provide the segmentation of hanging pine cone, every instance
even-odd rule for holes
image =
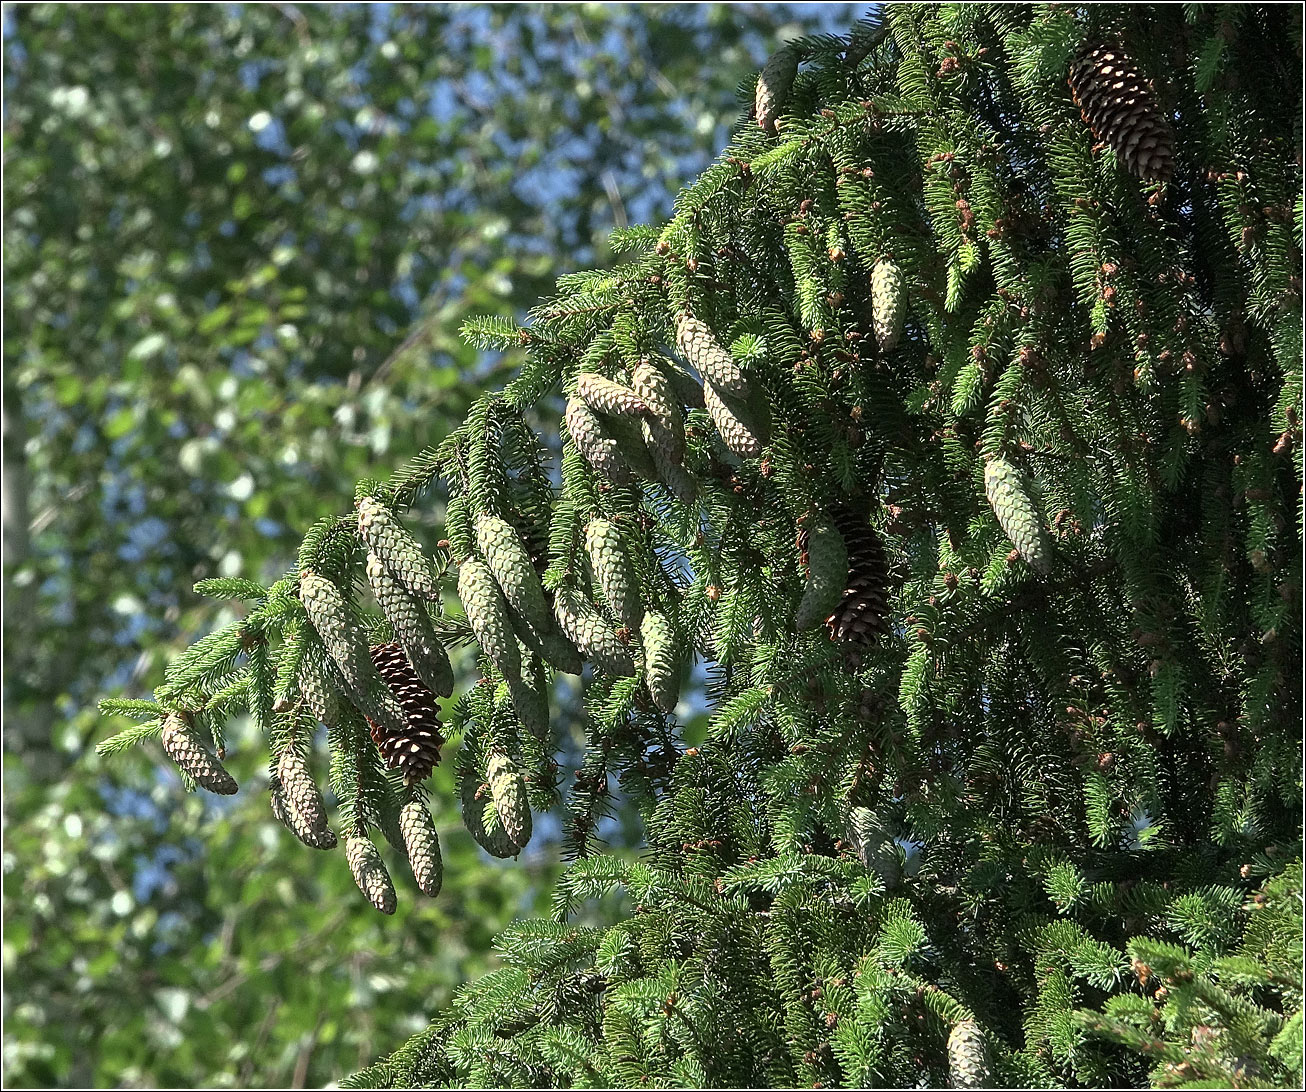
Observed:
[[[1073,60],[1068,81],[1075,102],[1096,138],[1109,144],[1130,173],[1145,180],[1168,180],[1173,172],[1174,142],[1173,131],[1133,60],[1115,40],[1086,43]]]
[[[985,468],[985,485],[986,495],[1001,527],[1022,558],[1040,574],[1046,574],[1052,566],[1052,549],[1044,530],[1038,511],[1030,497],[1025,477],[1015,465],[1000,457],[994,457],[987,461]]]
[[[302,842],[312,848],[327,850],[337,845],[336,835],[328,828],[326,808],[321,794],[307,767],[305,760],[297,751],[290,749],[283,753],[276,766],[276,783],[273,790],[274,812],[278,809],[275,803],[279,798],[286,825]]]
[[[807,555],[808,571],[806,589],[795,614],[795,626],[800,630],[813,628],[826,618],[841,602],[849,571],[847,550],[837,529],[826,519],[818,519],[806,532],[803,552]]]
[[[524,847],[530,840],[533,826],[531,810],[527,799],[525,781],[517,764],[505,754],[494,754],[489,759],[486,776],[490,796],[506,834],[517,847]]]
[[[414,537],[402,525],[392,511],[373,498],[364,496],[357,501],[359,532],[371,551],[379,557],[394,573],[401,583],[414,594],[438,602],[441,596],[439,577],[434,564]]]
[[[394,695],[403,711],[406,723],[403,732],[389,730],[368,718],[372,737],[379,749],[388,768],[402,771],[407,783],[411,784],[425,779],[440,760],[440,749],[444,741],[440,728],[438,703],[434,695],[423,683],[405,656],[402,646],[392,643],[372,647],[371,657],[377,671]]]
[[[589,599],[573,588],[563,587],[555,593],[555,615],[563,632],[585,657],[606,673],[614,677],[635,675],[635,666],[629,650],[608,622]]]
[[[231,795],[238,791],[237,783],[203,741],[199,734],[186,717],[178,713],[168,715],[164,723],[161,739],[165,752],[179,768],[188,774],[201,787],[216,794]]]
[[[776,122],[782,112],[798,70],[799,60],[797,53],[790,47],[784,47],[770,57],[760,73],[755,90],[755,113],[758,126],[769,132],[775,132]]]
[[[641,416],[648,408],[636,391],[593,372],[580,372],[576,377],[578,395],[595,411],[611,415]]]
[[[629,483],[632,479],[631,469],[621,452],[617,441],[604,426],[597,415],[580,396],[572,396],[566,401],[565,420],[568,433],[577,449],[597,474],[612,484],[620,485]]]
[[[955,1023],[948,1037],[947,1047],[952,1087],[960,1089],[984,1088],[988,1086],[990,1070],[986,1040],[983,1031],[975,1020],[966,1019]]]
[[[900,267],[892,261],[880,260],[875,263],[872,272],[872,320],[877,342],[881,350],[887,352],[895,348],[900,340],[906,309],[905,281]]]
[[[677,348],[687,361],[696,368],[704,380],[712,384],[719,394],[742,396],[748,393],[748,384],[743,372],[731,353],[720,345],[707,325],[691,315],[683,312],[678,318],[675,332]]]
[[[489,787],[469,772],[462,778],[460,791],[464,824],[476,842],[491,855],[498,858],[515,857],[520,851],[520,847],[513,842],[504,829],[497,810],[489,798]]]
[[[489,567],[478,557],[469,557],[461,561],[458,580],[458,595],[463,604],[467,619],[482,650],[506,678],[519,678],[521,674],[520,652],[508,605]]]
[[[755,458],[760,456],[769,438],[769,413],[764,399],[754,397],[747,400],[720,392],[711,381],[704,383],[705,405],[727,449],[741,458]]]
[[[435,634],[425,607],[395,576],[376,554],[368,552],[366,568],[367,579],[379,606],[393,628],[396,639],[403,645],[406,655],[425,683],[435,693],[446,697],[451,695],[454,687],[454,674],[447,654]]]
[[[684,454],[684,432],[682,416],[668,376],[645,359],[637,365],[632,374],[632,387],[647,407],[646,419],[642,423],[643,435],[660,478],[667,481],[667,469],[680,467]]]
[[[846,586],[838,606],[826,621],[832,639],[844,645],[847,658],[854,667],[860,664],[861,648],[887,635],[889,628],[887,613],[888,581],[888,564],[880,538],[864,517],[858,518],[845,509],[833,514],[834,522],[843,538],[848,558],[848,573]]]
[[[430,897],[438,896],[442,883],[442,859],[437,832],[427,806],[420,800],[409,800],[400,810],[399,825],[408,859],[419,888]]]
[[[379,852],[375,845],[366,837],[351,836],[346,842],[346,859],[356,884],[378,911],[387,914],[394,914],[396,909],[396,894],[393,884]]]
[[[481,514],[475,521],[477,545],[505,599],[515,613],[512,619],[522,639],[559,670],[572,674],[580,674],[583,666],[577,651],[558,630],[552,609],[526,547],[516,528],[500,517]]]
[[[651,610],[645,614],[641,628],[641,636],[645,654],[645,679],[655,706],[666,714],[673,711],[679,699],[679,684],[678,651],[674,628],[665,614]]]
[[[643,616],[643,607],[641,590],[625,547],[624,538],[618,526],[610,521],[596,518],[590,521],[586,528],[585,547],[604,598],[621,623],[632,631],[638,630]]]

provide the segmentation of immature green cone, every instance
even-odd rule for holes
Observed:
[[[322,795],[310,773],[303,757],[293,750],[286,750],[277,763],[276,776],[289,829],[306,845],[319,849],[332,849],[337,843],[336,835],[328,829],[326,808]]]
[[[368,653],[368,643],[365,633],[349,611],[342,593],[334,583],[311,571],[304,571],[300,577],[300,598],[310,622],[318,633],[348,686],[358,694],[366,694],[375,676]]]
[[[967,1019],[955,1023],[948,1037],[947,1048],[952,1088],[971,1089],[987,1087],[991,1073],[986,1040],[983,1031],[975,1021]]]
[[[523,848],[529,843],[532,832],[532,815],[527,798],[525,781],[516,763],[505,754],[491,755],[487,768],[487,781],[491,798],[502,823],[505,832],[516,846]]]
[[[617,441],[604,426],[593,410],[578,396],[572,396],[567,401],[565,417],[568,432],[577,449],[598,475],[613,484],[627,484],[633,480],[632,471],[620,451]]]
[[[453,669],[446,652],[436,636],[425,607],[396,578],[376,554],[369,553],[366,568],[369,584],[382,611],[391,624],[396,638],[403,647],[409,660],[431,692],[447,697],[452,694],[454,686]]]
[[[679,688],[678,652],[674,629],[666,615],[657,611],[647,611],[640,630],[645,659],[645,680],[656,707],[665,713],[671,713],[679,700]]]
[[[1001,457],[994,457],[987,462],[985,468],[985,489],[987,497],[1003,530],[1022,558],[1040,574],[1045,574],[1050,570],[1052,562],[1051,546],[1046,537],[1037,511],[1028,494],[1023,476],[1015,466]]]
[[[882,351],[889,351],[896,347],[901,335],[906,308],[905,282],[900,267],[892,261],[882,260],[876,262],[872,272],[872,323],[877,342]]]
[[[583,668],[580,656],[559,632],[536,569],[518,532],[502,518],[482,514],[476,518],[476,534],[478,547],[507,602],[528,631],[520,634],[525,642],[533,646],[555,667],[570,674],[579,674]]]
[[[506,679],[514,710],[519,720],[537,739],[544,740],[550,737],[550,724],[548,698],[545,692],[525,678],[526,677]]]
[[[438,601],[441,596],[438,576],[433,560],[426,555],[419,543],[402,525],[391,511],[373,498],[363,497],[357,503],[359,532],[371,551],[387,565],[403,585],[414,594],[426,599]]]
[[[620,639],[612,627],[589,600],[573,588],[560,588],[555,595],[555,615],[563,631],[584,656],[606,673],[613,676],[630,676],[635,674],[635,666],[629,649]]]
[[[642,424],[643,439],[651,457],[657,477],[677,499],[688,505],[697,497],[697,484],[683,466],[685,446],[684,425],[679,403],[671,381],[661,369],[647,361],[641,361],[632,374],[632,386],[648,406],[648,413]]]
[[[394,914],[396,909],[396,893],[392,882],[379,851],[371,841],[365,837],[351,836],[346,841],[346,859],[356,884],[376,909],[385,914]]]
[[[330,662],[325,650],[319,646],[307,650],[300,666],[299,679],[299,688],[314,716],[323,724],[330,728],[338,728],[346,700],[339,692],[331,678]]]
[[[198,732],[182,714],[172,713],[165,720],[161,738],[165,752],[179,768],[191,776],[200,787],[217,794],[230,795],[237,793],[238,787],[236,782],[202,740]]]
[[[677,320],[676,341],[678,350],[706,381],[715,387],[718,393],[743,397],[748,392],[748,384],[743,372],[730,353],[717,342],[709,328],[704,323],[690,315],[682,313]]]
[[[469,557],[459,567],[458,592],[470,624],[479,644],[489,658],[506,678],[521,678],[520,653],[507,604],[488,566],[478,558]]]
[[[577,393],[593,410],[610,415],[640,416],[646,412],[647,406],[638,393],[629,387],[613,381],[593,372],[581,372],[576,375]]]
[[[847,549],[842,536],[830,521],[821,519],[808,529],[808,571],[806,589],[795,614],[795,625],[800,630],[811,629],[823,622],[838,606],[844,592],[849,571]]]
[[[847,808],[844,816],[845,826],[845,843],[865,866],[878,874],[888,887],[895,885],[902,879],[896,842],[880,818],[871,808],[855,806]]]
[[[515,857],[521,849],[506,833],[496,808],[489,798],[489,788],[480,782],[476,776],[464,776],[461,783],[461,801],[464,824],[475,841],[492,856],[499,858]]]
[[[593,519],[586,528],[585,546],[595,574],[606,601],[622,624],[632,631],[638,631],[643,614],[640,589],[620,531],[616,525],[606,519]]]
[[[758,125],[768,132],[775,132],[777,120],[782,112],[798,70],[799,59],[793,48],[785,47],[776,52],[768,59],[759,76],[755,92],[755,114]]]
[[[704,386],[705,405],[727,448],[741,458],[755,458],[761,455],[766,439],[766,429],[752,415],[751,408],[740,399],[722,393],[709,381]]]
[[[1086,43],[1073,60],[1068,80],[1074,100],[1095,137],[1109,145],[1131,174],[1144,180],[1167,180],[1173,175],[1174,133],[1137,66],[1117,40]]]
[[[427,806],[421,800],[409,800],[400,810],[399,825],[408,859],[419,888],[429,897],[435,898],[441,889],[443,868],[441,851],[435,826]]]
[[[684,456],[684,429],[682,416],[669,379],[661,370],[648,361],[641,361],[632,372],[632,387],[648,409],[643,425],[643,435],[661,478],[664,466],[681,464]]]

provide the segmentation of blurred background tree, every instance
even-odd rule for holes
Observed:
[[[438,816],[448,860],[446,889],[435,903],[406,898],[396,919],[382,919],[359,897],[340,859],[309,854],[273,821],[257,791],[217,805],[188,796],[144,754],[101,764],[90,747],[105,730],[93,702],[104,693],[149,691],[172,654],[225,619],[224,608],[190,594],[194,581],[219,574],[271,578],[288,566],[304,530],[323,513],[347,509],[355,480],[440,440],[500,365],[462,345],[456,332],[467,313],[521,313],[565,270],[608,263],[607,229],[665,216],[677,187],[703,167],[737,116],[736,87],[784,37],[851,25],[859,5],[304,6],[11,6],[4,15],[4,855],[5,1085],[315,1086],[334,1080],[402,1041],[459,984],[486,969],[490,937],[546,894],[556,845],[509,866],[490,863],[463,832],[453,807]],[[436,801],[454,796],[447,770],[434,780]],[[232,770],[253,788],[260,775],[237,759]]]

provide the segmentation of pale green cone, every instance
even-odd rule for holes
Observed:
[[[622,624],[633,632],[638,630],[643,617],[643,608],[640,590],[621,532],[615,524],[605,519],[593,519],[586,528],[585,547],[599,585],[608,604]]]
[[[559,631],[536,570],[516,529],[499,517],[480,515],[476,521],[477,544],[506,601],[529,632],[521,633],[522,638],[558,669],[571,674],[579,674],[582,669],[580,656]]]
[[[672,713],[679,699],[679,659],[675,631],[666,615],[658,611],[648,611],[644,617],[641,628],[641,636],[644,655],[645,680],[656,707],[664,713]]]
[[[369,552],[366,569],[368,581],[379,606],[392,627],[396,641],[403,646],[407,658],[424,683],[433,693],[447,697],[451,695],[454,687],[454,675],[447,653],[436,637],[425,607],[393,574],[377,555]]]
[[[439,579],[434,562],[427,556],[418,542],[402,525],[390,510],[373,498],[363,497],[357,503],[359,532],[371,551],[379,557],[409,591],[423,598],[438,601],[440,597]]]
[[[470,557],[463,561],[459,568],[458,593],[463,603],[467,617],[479,644],[489,658],[506,678],[521,678],[520,652],[507,604],[488,566],[478,558]]]
[[[821,519],[808,529],[808,572],[806,588],[795,615],[795,625],[800,630],[810,629],[819,625],[829,617],[839,604],[847,584],[849,570],[847,551],[843,538],[835,527],[827,520]]]
[[[630,649],[622,642],[613,628],[590,601],[573,588],[560,588],[555,595],[555,615],[563,631],[584,656],[607,674],[615,676],[635,675],[635,666]]]
[[[370,840],[364,837],[350,836],[346,843],[346,859],[355,882],[375,908],[384,914],[395,914],[397,903],[395,889],[378,849]]]
[[[1024,477],[1015,466],[1003,458],[995,457],[987,462],[985,468],[985,489],[987,498],[1004,532],[1022,558],[1040,574],[1045,574],[1051,569],[1052,551],[1037,511],[1027,492]]]
[[[198,786],[216,794],[231,795],[238,791],[237,783],[201,738],[200,734],[185,717],[174,712],[165,719],[161,739],[165,751],[175,764],[192,778]]]
[[[896,347],[901,335],[906,308],[905,282],[900,267],[892,261],[883,260],[876,262],[872,272],[872,324],[880,350],[889,351]]]
[[[611,415],[641,416],[646,412],[647,406],[639,394],[631,388],[592,372],[581,372],[576,375],[577,393],[595,411]]]
[[[532,832],[532,815],[527,798],[525,781],[516,763],[506,755],[496,754],[491,756],[487,768],[487,779],[490,795],[506,834],[516,846],[524,848],[529,842]]]
[[[416,881],[420,890],[429,897],[435,898],[441,889],[443,869],[442,858],[437,832],[429,810],[421,800],[409,800],[400,810],[399,825],[406,853]]]

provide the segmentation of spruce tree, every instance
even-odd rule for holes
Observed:
[[[561,807],[569,856],[551,920],[521,920],[499,939],[504,961],[395,1054],[351,1079],[355,1086],[1040,1086],[1288,1083],[1301,1078],[1301,18],[1293,6],[895,5],[842,36],[788,41],[727,150],[679,199],[668,224],[613,232],[622,265],[565,277],[523,325],[474,321],[465,334],[484,350],[526,350],[515,380],[483,397],[441,447],[358,492],[375,535],[351,512],[324,519],[305,536],[296,571],[267,588],[242,580],[205,581],[201,592],[249,600],[249,613],[178,658],[154,701],[112,704],[143,719],[110,749],[187,724],[196,748],[222,755],[224,723],[247,709],[279,758],[303,752],[303,711],[330,707],[330,775],[339,828],[361,888],[386,912],[394,898],[372,831],[401,848],[421,790],[385,764],[366,723],[397,708],[368,668],[366,648],[477,645],[482,679],[460,679],[448,724],[468,828],[488,852],[512,857],[530,836],[530,814]],[[552,677],[580,663],[587,745],[564,794],[553,769]],[[424,584],[402,605],[420,641],[363,598],[370,548],[397,575],[417,572],[467,603],[443,615]],[[604,851],[595,829],[617,791],[642,813],[648,850],[635,861]],[[676,696],[692,657],[712,716],[705,743],[684,749]],[[414,505],[444,509],[439,556],[419,563],[400,519]],[[624,892],[623,917],[600,919],[591,900]]]

